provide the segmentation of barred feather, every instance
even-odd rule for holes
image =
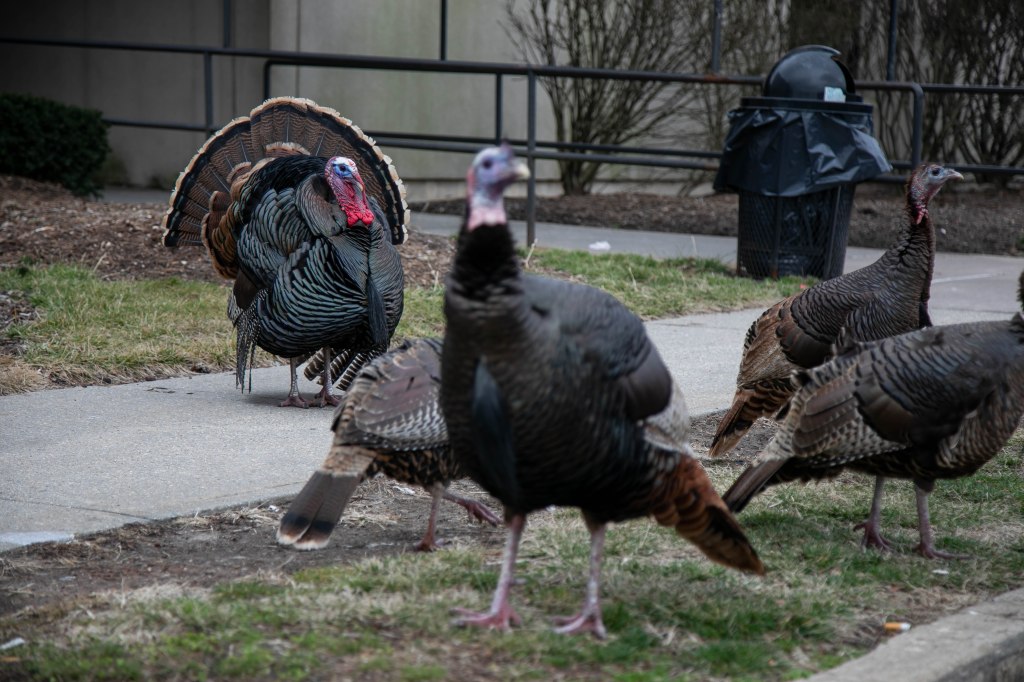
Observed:
[[[833,345],[843,336],[844,342],[871,341],[911,331],[930,324],[927,309],[935,253],[934,232],[928,213],[929,201],[947,180],[963,178],[955,171],[935,165],[922,165],[910,177],[907,184],[907,221],[895,243],[875,262],[861,269],[820,283],[779,302],[754,321],[746,336],[733,405],[717,428],[710,450],[713,455],[721,455],[733,448],[757,419],[783,413],[795,387],[788,386],[786,380],[793,371],[819,365],[831,356]]]

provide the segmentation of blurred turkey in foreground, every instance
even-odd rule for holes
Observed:
[[[352,365],[384,352],[402,315],[404,282],[401,262],[394,245],[404,242],[408,217],[403,185],[389,159],[357,126],[334,111],[303,99],[276,97],[228,124],[205,143],[178,178],[164,222],[164,245],[205,244],[216,272],[235,281],[227,312],[237,331],[236,380],[244,387],[246,370],[257,347],[290,360],[291,388],[282,406],[308,406],[298,391],[296,367],[318,349],[327,359],[324,372],[329,371],[332,348],[345,356]],[[337,404],[328,378],[319,396],[319,405]]]
[[[282,519],[277,537],[279,543],[305,549],[316,549],[324,546],[359,483],[379,472],[399,481],[423,486],[433,497],[427,529],[417,549],[427,551],[435,549],[435,523],[439,503],[442,498],[461,504],[475,518],[496,525],[500,519],[481,503],[451,494],[446,489],[452,480],[463,477],[462,470],[451,454],[447,432],[438,402],[440,375],[440,341],[436,339],[415,339],[375,359],[358,373],[337,411],[332,428],[335,433],[333,444],[323,465],[310,479],[292,503]]]
[[[871,341],[911,331],[931,324],[927,310],[935,253],[934,230],[928,212],[929,202],[948,180],[963,178],[958,172],[936,165],[923,165],[912,174],[907,183],[906,224],[895,243],[875,262],[863,268],[820,283],[785,299],[768,309],[752,324],[747,333],[737,379],[737,389],[731,406],[720,422],[709,451],[711,456],[718,456],[730,451],[759,417],[782,417],[794,389],[789,379],[794,370],[815,367],[828,359],[841,331],[850,341]]]
[[[732,511],[741,511],[763,487],[798,479],[805,481],[835,476],[845,468],[878,476],[864,543],[888,548],[879,531],[882,476],[912,479],[915,483],[920,537],[918,551],[929,558],[953,556],[934,548],[927,498],[936,480],[969,476],[998,453],[1016,429],[1024,412],[1024,317],[1018,312],[1011,320],[932,327],[875,342],[847,345],[830,363],[795,374],[796,390],[788,413],[773,441],[723,496]],[[1021,274],[1018,296],[1024,306],[1024,273]]]
[[[505,629],[519,620],[508,601],[517,551],[528,513],[553,505],[580,507],[591,534],[591,562],[585,600],[580,614],[562,620],[561,633],[586,632],[605,637],[599,602],[599,574],[606,523],[651,515],[697,545],[711,559],[735,568],[761,573],[763,566],[687,445],[689,422],[683,398],[638,319],[613,297],[595,288],[521,273],[503,205],[503,190],[529,172],[508,146],[480,151],[467,174],[468,212],[459,236],[456,257],[446,283],[445,310],[448,324],[442,352],[441,401],[454,453],[469,475],[504,504],[509,536],[498,585],[489,613],[464,612],[459,624]]]

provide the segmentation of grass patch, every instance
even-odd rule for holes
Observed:
[[[533,271],[584,283],[601,288],[614,295],[641,317],[650,319],[704,312],[732,310],[759,305],[767,305],[798,291],[801,285],[814,280],[788,277],[776,281],[768,280],[759,281],[735,276],[731,270],[717,260],[683,258],[663,259],[625,254],[592,255],[586,252],[544,249],[530,255],[529,268]]]
[[[17,290],[25,292],[29,301],[39,312],[39,320],[8,327],[5,338],[23,345],[24,352],[18,359],[20,364],[40,371],[57,382],[66,384],[107,383],[148,379],[181,374],[198,369],[215,372],[234,366],[234,332],[225,315],[227,288],[211,284],[172,279],[104,282],[85,269],[57,264],[47,268],[22,267],[0,271],[0,290]],[[0,393],[13,392],[18,386],[0,387]]]
[[[495,583],[500,547],[456,547],[432,554],[375,557],[345,565],[306,569],[290,576],[258,575],[182,595],[143,591],[91,596],[87,608],[52,609],[0,621],[0,637],[20,635],[30,643],[16,652],[26,675],[60,679],[319,679],[337,677],[408,680],[546,679],[659,680],[776,680],[800,678],[858,656],[885,640],[881,624],[892,619],[919,625],[1024,583],[1024,534],[1019,487],[1022,442],[1018,437],[974,478],[938,482],[931,506],[939,546],[973,554],[964,561],[928,561],[912,553],[917,537],[913,490],[908,482],[891,481],[887,488],[883,529],[896,548],[889,554],[861,550],[853,524],[866,516],[873,487],[872,478],[848,474],[825,484],[777,486],[755,499],[740,519],[770,572],[764,579],[739,574],[710,563],[673,533],[644,520],[615,525],[608,533],[601,594],[609,641],[551,635],[550,617],[574,612],[582,599],[587,562],[587,534],[577,512],[568,509],[533,514],[522,544],[513,601],[524,623],[510,635],[451,627],[449,607],[486,608]],[[738,465],[713,462],[706,466],[717,488],[722,489],[738,475]]]
[[[228,291],[225,285],[169,279],[136,281],[103,281],[84,268],[60,265],[43,268],[25,266],[0,271],[0,290],[22,291],[39,313],[39,319],[9,327],[0,336],[0,340],[23,347],[23,353],[14,357],[0,355],[0,396],[44,387],[47,377],[58,384],[77,385],[138,381],[190,373],[234,370],[236,335],[225,314]],[[758,282],[733,276],[717,261],[685,259],[664,260],[617,254],[595,257],[587,253],[544,250],[531,254],[530,269],[555,276],[588,283],[608,290],[643,317],[650,319],[697,312],[765,305],[797,290],[800,280],[790,278],[777,282]],[[395,339],[443,334],[443,286],[427,288],[409,287],[406,292],[404,314]],[[256,366],[272,363],[272,357],[259,351]]]

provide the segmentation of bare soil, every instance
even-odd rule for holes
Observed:
[[[364,558],[412,551],[422,536],[430,505],[428,493],[379,477],[359,486],[326,548],[316,551],[299,551],[276,544],[275,531],[292,498],[279,498],[260,505],[149,523],[134,523],[112,530],[79,536],[72,541],[35,544],[0,553],[0,618],[27,608],[23,615],[50,609],[68,611],[96,592],[130,590],[169,582],[184,586],[208,586],[264,572],[289,574],[306,568],[357,561]],[[453,503],[443,503],[438,514],[438,535],[444,552],[444,544],[503,545],[505,530],[469,520],[465,511]],[[737,463],[747,461],[764,447],[774,431],[774,425],[761,420],[729,456]],[[705,455],[721,414],[710,414],[694,420],[691,438],[695,452]],[[453,493],[485,500],[500,514],[500,505],[469,480],[452,483]]]
[[[268,570],[288,572],[307,567],[356,560],[367,556],[408,551],[421,536],[429,506],[429,496],[378,478],[361,486],[326,550],[299,553],[276,545],[274,535],[287,498],[256,507],[145,524],[135,524],[62,543],[37,544],[0,554],[0,616],[20,611],[28,618],[39,609],[66,608],[99,591],[137,588],[169,581],[186,585],[209,585]],[[109,204],[78,198],[53,185],[12,177],[0,177],[0,268],[31,264],[76,263],[108,279],[177,278],[218,281],[201,248],[165,249],[161,244],[163,204]],[[726,195],[697,199],[636,194],[541,199],[538,212],[540,221],[713,234],[735,234],[736,196]],[[1021,195],[945,192],[937,202],[938,247],[942,250],[1016,254],[1024,228]],[[899,191],[879,187],[858,197],[850,232],[850,245],[885,246],[891,241],[901,216],[903,200]],[[452,241],[415,232],[401,249],[408,282],[429,287],[442,281],[453,252]],[[439,522],[439,536],[452,542],[501,544],[503,530],[468,522],[462,508],[444,503]],[[29,319],[36,313],[19,292],[0,292],[0,336],[11,322]],[[743,440],[733,457],[744,461],[762,448],[774,428],[763,421]],[[705,453],[720,415],[710,415],[694,421],[693,442],[698,455]],[[461,200],[414,207],[421,210],[462,212]],[[471,483],[457,483],[463,494],[484,495]],[[509,201],[512,217],[522,215],[523,201]],[[17,345],[0,341],[0,353],[18,353]]]

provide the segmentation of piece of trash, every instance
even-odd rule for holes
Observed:
[[[15,637],[0,646],[0,651],[4,651],[10,649],[26,644],[26,642],[23,638],[19,637]]]
[[[949,575],[949,570],[945,569],[934,569],[931,573],[938,575]]]
[[[884,631],[891,633],[900,633],[908,631],[911,627],[911,624],[907,622],[886,622],[884,625]]]
[[[395,485],[395,489],[407,495],[414,495],[416,494],[414,490],[408,487],[400,485]]]
[[[275,512],[281,511],[280,510],[280,508],[273,504],[269,504],[271,505],[268,505],[268,511]]]
[[[589,248],[590,252],[595,253],[601,253],[610,251],[611,246],[609,242],[605,241],[597,241],[589,244]]]

